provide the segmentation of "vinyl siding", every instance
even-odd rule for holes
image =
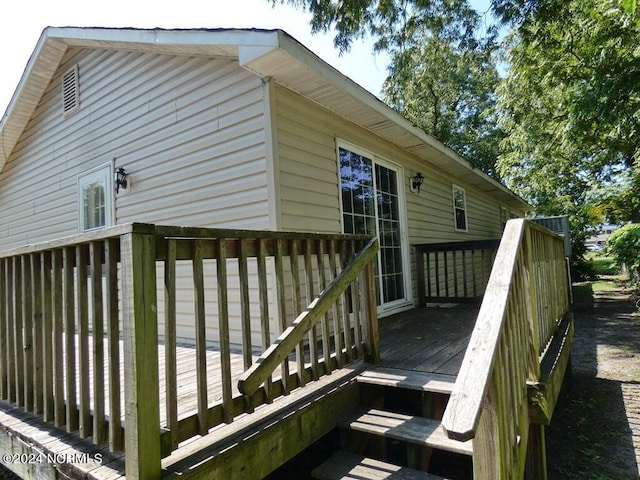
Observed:
[[[501,237],[500,203],[491,197],[389,142],[384,141],[372,133],[279,85],[276,91],[276,118],[280,174],[281,228],[308,231],[338,232],[342,230],[340,212],[339,176],[337,162],[337,141],[343,140],[368,151],[382,159],[400,166],[406,204],[408,243],[413,244],[497,238]],[[464,187],[466,195],[468,232],[455,231],[452,191],[452,183]],[[410,177],[419,170],[426,178],[419,194],[409,190]],[[415,299],[415,262],[411,257],[412,294]]]
[[[385,160],[399,165],[403,171],[408,223],[409,243],[420,243],[489,238],[495,238],[501,235],[499,202],[457,179],[416,158],[408,152],[380,138],[283,87],[279,86],[276,90],[278,146],[280,167],[280,192],[283,229],[320,230],[330,232],[341,232],[339,184],[336,148],[337,139],[341,139],[367,150]],[[452,183],[465,188],[467,204],[468,232],[455,232],[452,196]],[[421,171],[426,178],[419,194],[409,191],[409,177],[417,171]]]
[[[270,225],[265,128],[269,120],[262,80],[240,68],[234,60],[180,57],[118,51],[71,50],[65,57],[9,162],[0,176],[0,250],[78,233],[77,175],[110,161],[127,169],[132,188],[115,196],[115,223],[143,222],[164,224],[232,228],[268,229]],[[191,265],[181,265],[177,271],[178,305],[178,336],[186,341],[193,336],[193,293]],[[66,118],[62,116],[60,75],[76,62],[79,66],[80,92],[80,111]],[[240,343],[237,268],[229,267],[230,320],[233,343]],[[217,343],[217,306],[213,276],[207,275],[207,339]],[[158,310],[161,335],[163,331],[163,291],[158,289]]]
[[[0,178],[0,250],[59,237],[78,232],[77,175],[110,161],[128,170],[133,188],[115,197],[115,222],[120,223],[135,221],[200,226],[217,226],[260,229],[269,227],[265,141],[265,123],[264,90],[260,79],[238,67],[236,62],[226,59],[189,58],[119,51],[69,50]],[[60,93],[61,74],[77,62],[79,69],[81,110],[67,118],[62,117]]]

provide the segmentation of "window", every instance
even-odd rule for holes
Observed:
[[[468,231],[467,223],[466,200],[466,194],[464,189],[454,184],[452,188],[453,194],[454,222],[456,231]]]
[[[112,225],[113,212],[112,214],[113,204],[112,165],[109,163],[78,176],[79,229],[82,232]]]
[[[512,219],[517,218],[517,214],[511,210],[504,206],[500,206],[500,218],[503,231],[506,227],[506,224],[508,220]]]
[[[80,105],[79,96],[78,65],[73,65],[75,66],[68,70],[63,74],[62,81],[62,102],[63,116],[66,117],[79,110]]]

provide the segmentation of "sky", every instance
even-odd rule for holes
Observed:
[[[66,0],[60,3],[52,0],[18,0],[11,2],[11,7],[3,6],[0,18],[0,55],[2,70],[0,77],[0,113],[4,113],[19,83],[21,76],[43,30],[48,26],[167,28],[250,28],[283,29],[317,55],[375,95],[379,96],[381,86],[386,76],[387,56],[373,54],[371,42],[365,40],[354,42],[351,51],[342,55],[333,46],[333,33],[311,34],[309,23],[310,15],[299,9],[278,3],[273,7],[270,0],[113,0],[98,2],[87,0]]]

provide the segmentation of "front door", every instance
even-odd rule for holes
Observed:
[[[381,312],[408,302],[408,287],[406,283],[406,266],[403,234],[405,230],[400,195],[400,173],[397,167],[381,161],[370,154],[358,151],[354,148],[339,147],[343,228],[345,233],[376,235],[379,239],[380,247],[376,267],[377,299]]]

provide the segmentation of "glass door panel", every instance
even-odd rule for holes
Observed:
[[[398,188],[398,172],[377,163],[372,159],[340,147],[339,151],[344,233],[377,235],[380,245],[380,249],[375,267],[378,306],[406,298],[404,279],[404,266],[401,233],[400,206]]]

